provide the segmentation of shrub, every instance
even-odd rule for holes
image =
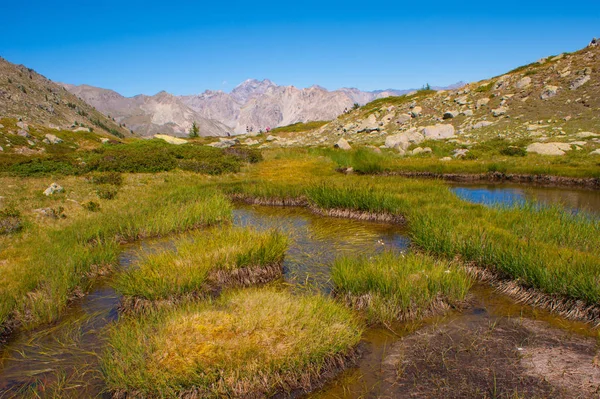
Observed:
[[[89,179],[90,183],[101,185],[108,184],[116,186],[121,186],[123,182],[123,177],[120,173],[116,172],[107,172],[105,173],[101,173],[93,174]]]
[[[509,146],[505,147],[500,150],[500,154],[510,156],[522,156],[520,157],[527,155],[527,154],[526,150],[520,147],[514,146]]]
[[[100,210],[100,206],[97,202],[91,201],[90,201],[83,203],[82,206],[85,209],[92,212],[96,212]]]
[[[0,235],[9,234],[22,230],[22,224],[21,213],[17,210],[13,208],[6,208],[0,211]]]
[[[96,192],[98,196],[100,199],[111,200],[115,198],[118,192],[118,188],[115,186],[106,185],[101,187],[97,188]]]

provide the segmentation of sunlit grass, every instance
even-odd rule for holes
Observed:
[[[281,275],[281,264],[287,248],[287,237],[275,230],[260,232],[252,229],[227,227],[197,231],[177,242],[173,251],[165,251],[145,256],[137,265],[121,273],[116,279],[115,288],[124,295],[152,300],[176,298],[191,294],[198,294],[213,288],[235,285],[244,285],[257,279],[272,279]]]
[[[176,398],[186,394],[204,398],[221,397],[268,397],[280,391],[307,389],[341,364],[360,339],[362,328],[350,311],[323,296],[295,296],[287,292],[280,292],[269,289],[249,289],[226,294],[213,303],[204,302],[159,311],[140,317],[126,318],[112,328],[109,335],[109,348],[103,358],[103,371],[110,391],[134,396]]]
[[[96,275],[105,273],[117,264],[120,243],[146,237],[159,236],[198,227],[221,223],[231,220],[231,206],[227,198],[215,190],[201,185],[163,183],[151,183],[152,190],[144,186],[130,187],[116,200],[104,203],[102,212],[90,213],[77,208],[77,218],[59,223],[56,227],[39,224],[31,226],[30,230],[17,239],[2,253],[3,259],[0,265],[0,327],[10,321],[30,327],[56,319],[76,292],[85,292],[89,283]]]
[[[385,252],[371,257],[344,257],[336,260],[332,269],[332,280],[337,294],[343,298],[353,307],[363,311],[370,323],[389,323],[396,320],[406,320],[421,317],[442,310],[459,303],[465,299],[471,285],[471,280],[465,273],[446,262],[422,254]]]

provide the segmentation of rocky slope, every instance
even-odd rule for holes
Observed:
[[[32,70],[21,65],[16,65],[0,58],[0,119],[16,122],[20,121],[22,125],[36,125],[42,128],[49,128],[53,130],[77,130],[81,132],[93,130],[98,133],[121,137],[131,136],[130,130],[109,118],[59,85]],[[11,134],[6,129],[0,127],[0,132]],[[20,128],[11,133],[15,134],[24,129]]]
[[[151,136],[155,134],[167,134],[177,136],[187,136],[190,128],[194,122],[198,125],[202,136],[226,136],[230,134],[231,129],[214,119],[206,118],[188,106],[179,98],[163,91],[153,96],[140,95],[129,98],[125,97],[114,91],[86,85],[75,86],[67,84],[62,84],[65,88],[88,103],[94,106],[98,110],[131,128],[136,133],[143,136]]]
[[[231,93],[209,90],[197,95],[177,96],[162,92],[152,96],[140,95],[128,98],[113,91],[85,85],[78,86],[63,84],[67,89],[104,113],[129,126],[137,133],[144,135],[159,133],[178,135],[186,135],[194,120],[200,125],[200,134],[204,136],[224,136],[259,131],[300,122],[320,120],[331,120],[357,103],[363,105],[375,99],[407,93],[411,90],[387,90],[368,92],[346,88],[334,91],[330,91],[318,86],[302,89],[291,86],[279,86],[267,79],[261,81],[250,79],[237,86]]]
[[[469,84],[459,89],[443,91],[419,91],[409,95],[379,99],[341,116],[318,130],[285,137],[271,137],[269,141],[252,140],[265,147],[280,145],[332,145],[342,139],[351,145],[360,144],[393,149],[403,155],[424,154],[428,140],[441,141],[454,148],[448,159],[468,156],[471,146],[496,139],[507,139],[526,152],[551,155],[564,155],[571,152],[600,156],[600,45],[593,41],[586,48],[571,54],[566,53],[546,58],[490,79]]]

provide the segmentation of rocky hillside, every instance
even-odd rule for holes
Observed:
[[[65,88],[88,103],[94,106],[98,110],[131,128],[136,133],[143,136],[151,136],[155,134],[167,134],[175,136],[187,136],[192,125],[195,121],[200,130],[199,134],[203,136],[228,136],[232,130],[216,120],[206,118],[188,106],[179,98],[163,91],[153,96],[140,95],[129,98],[125,97],[114,91],[86,85],[75,86],[67,84],[62,84]]]
[[[385,90],[373,92],[366,92],[355,89],[342,89],[331,92],[317,85],[306,89],[299,89],[292,86],[279,86],[267,79],[261,81],[250,79],[233,89],[231,93],[209,90],[197,95],[175,96],[165,92],[161,92],[153,96],[140,95],[128,98],[113,91],[85,85],[77,86],[63,84],[67,89],[104,113],[129,126],[137,133],[144,135],[163,133],[182,136],[186,135],[194,120],[200,126],[200,136],[224,136],[259,131],[300,122],[333,119],[357,103],[363,105],[377,98],[401,95],[411,90]]]
[[[289,145],[331,145],[342,139],[352,145],[357,144],[391,148],[403,155],[421,154],[430,150],[426,147],[427,141],[442,141],[455,148],[448,157],[467,157],[472,145],[502,138],[515,144],[515,151],[552,155],[563,155],[570,152],[595,155],[600,153],[600,45],[594,41],[578,52],[548,57],[487,80],[471,83],[457,90],[439,91],[420,91],[403,96],[379,99],[341,116],[318,130],[289,137],[272,137],[262,146]]]
[[[25,66],[12,64],[0,57],[0,119],[5,120],[5,125],[15,125],[19,121],[24,125],[35,125],[42,129],[88,132],[93,130],[97,133],[109,136],[124,137],[132,135],[129,129],[112,120],[60,86]],[[7,134],[18,134],[22,128],[9,132],[6,127],[0,127],[0,133]]]
[[[291,86],[279,86],[267,79],[261,81],[250,79],[237,86],[230,94],[220,91],[207,91],[201,94],[181,97],[183,102],[206,118],[215,119],[224,123],[236,134],[243,134],[248,130],[259,131],[300,122],[320,120],[331,120],[357,103],[362,105],[377,98],[406,93],[410,90],[400,91],[364,92],[357,89],[342,89],[334,91],[330,91],[318,86],[302,89]]]

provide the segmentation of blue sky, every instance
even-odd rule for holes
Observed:
[[[164,90],[177,94],[199,93],[207,89],[228,91],[247,78],[268,78],[279,84],[307,87],[316,84],[332,89],[343,87],[357,87],[364,90],[417,88],[424,84],[447,85],[461,80],[472,81],[490,77],[545,56],[582,48],[595,36],[600,36],[600,6],[597,1],[578,1],[576,5],[555,5],[547,1],[468,1],[456,2],[410,1],[294,1],[161,2],[149,1],[11,1],[4,0],[0,8],[4,16],[0,38],[0,55],[13,63],[23,64],[56,81],[78,84],[86,83],[115,90],[124,95],[151,94]]]

